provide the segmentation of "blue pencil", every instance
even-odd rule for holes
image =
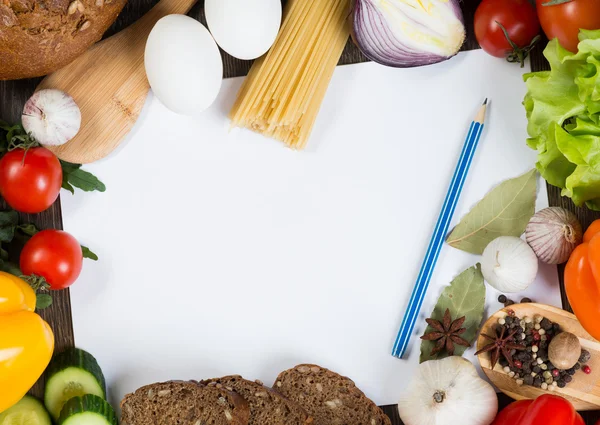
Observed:
[[[486,99],[471,125],[451,182],[424,259],[399,331],[394,344],[392,352],[392,356],[403,358],[424,300],[434,269],[459,198],[483,129],[487,104]]]

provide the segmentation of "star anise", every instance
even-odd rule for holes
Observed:
[[[506,327],[502,326],[499,334],[497,327],[493,337],[483,333],[480,335],[492,342],[475,353],[476,356],[484,352],[491,352],[491,368],[493,369],[498,361],[501,354],[505,358],[511,367],[514,366],[513,360],[510,351],[513,350],[525,350],[526,346],[515,343],[514,335],[518,332],[520,332],[520,328],[512,331],[507,335],[505,335]]]
[[[449,309],[446,309],[442,322],[429,318],[425,320],[434,330],[423,335],[421,340],[438,341],[431,352],[431,357],[445,349],[449,355],[454,355],[455,345],[456,344],[467,347],[469,347],[470,343],[458,335],[465,333],[466,329],[461,327],[465,320],[464,316],[453,321],[452,320]]]

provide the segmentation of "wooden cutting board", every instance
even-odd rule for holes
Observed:
[[[140,114],[150,87],[146,77],[144,65],[144,54],[146,41],[150,32],[158,20],[169,14],[186,14],[198,0],[162,0],[137,22],[113,36],[95,45],[69,65],[45,78],[37,89],[55,88],[69,93],[80,107],[82,115],[81,129],[77,136],[65,145],[50,148],[60,159],[79,164],[89,163],[104,157],[114,150],[131,130]]]
[[[508,310],[513,310],[517,317],[522,318],[526,316],[533,317],[538,314],[560,325],[562,330],[575,334],[579,339],[583,348],[589,351],[592,357],[588,364],[592,370],[591,374],[587,375],[580,371],[576,373],[572,382],[564,388],[557,388],[553,391],[547,391],[531,386],[518,386],[515,380],[507,375],[498,363],[492,371],[489,353],[482,353],[478,357],[482,369],[492,383],[504,393],[517,400],[535,398],[543,394],[550,393],[560,395],[571,401],[577,410],[594,410],[600,408],[600,343],[590,336],[583,328],[575,316],[567,311],[546,305],[531,303],[516,304],[498,311],[487,320],[481,329],[481,333],[493,334],[493,327],[499,319],[506,316]],[[478,351],[490,342],[480,335],[477,342]]]

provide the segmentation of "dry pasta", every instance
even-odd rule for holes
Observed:
[[[289,0],[282,26],[274,45],[267,54],[255,62],[240,90],[236,101],[231,111],[232,126],[245,127],[281,141],[295,149],[303,149],[306,144],[336,65],[340,57],[349,36],[347,21],[349,13],[349,0]]]

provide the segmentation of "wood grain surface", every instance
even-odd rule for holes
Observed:
[[[0,82],[0,117],[7,121],[15,122],[19,119],[23,105],[42,79],[31,79],[18,81]],[[69,295],[68,290],[55,294],[54,305],[43,313],[55,331],[58,350],[75,344],[73,332]],[[129,0],[121,15],[105,36],[111,35],[131,25],[154,6],[158,0]],[[569,199],[560,197],[560,188],[548,187],[550,205],[563,207],[573,211],[578,217],[585,228],[595,219],[600,218],[600,214],[581,208],[575,207]],[[471,50],[479,47],[473,33],[473,18],[475,10],[481,0],[465,0],[461,2],[467,31],[467,40],[462,50]],[[26,220],[36,223],[41,228],[63,228],[59,200],[52,208],[37,216],[24,216]],[[222,51],[224,63],[224,78],[246,75],[252,62],[235,59]],[[353,44],[349,42],[340,61],[340,65],[367,61]],[[531,66],[534,71],[548,69],[548,65],[541,53],[541,49],[533,49],[531,61]],[[394,406],[383,406],[384,411],[390,416],[393,425],[403,425]],[[203,0],[200,0],[188,15],[198,19],[204,23]],[[582,412],[587,425],[593,425],[600,417],[600,411]],[[513,401],[504,394],[499,394],[499,403],[501,408]],[[35,395],[42,396],[43,378],[36,385],[32,391]],[[570,310],[569,305],[563,290],[563,306]],[[562,289],[563,285],[562,279],[563,267],[559,265],[559,276]],[[75,196],[86,196],[82,192]],[[522,107],[516,104],[516,108]]]

